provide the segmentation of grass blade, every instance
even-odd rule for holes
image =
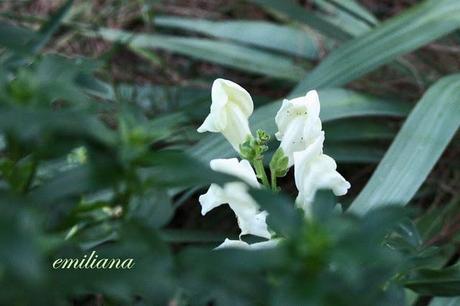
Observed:
[[[352,37],[351,35],[341,29],[341,28],[309,11],[293,1],[289,0],[251,0],[249,1],[255,3],[272,12],[276,15],[280,15],[286,19],[306,24],[328,37],[341,41],[345,41]]]
[[[458,94],[460,87],[460,73],[442,79],[433,85],[418,103],[406,121],[386,154],[364,189],[355,200],[350,209],[354,212],[362,214],[373,208],[389,204],[406,204],[413,196],[419,188],[439,158],[460,125],[460,98]]]
[[[231,43],[206,39],[181,37],[161,35],[138,34],[129,32],[111,29],[101,29],[96,33],[106,40],[123,43],[138,48],[147,48],[162,49],[206,61],[212,62],[250,72],[266,75],[277,78],[297,81],[307,72],[290,59],[286,57],[255,49]]]
[[[356,79],[403,54],[410,52],[460,27],[460,2],[456,0],[428,0],[396,17],[391,19],[372,30],[346,43],[334,51],[316,68],[303,79],[294,90],[295,95],[309,89],[327,87],[340,86]]]
[[[192,31],[219,38],[231,40],[246,44],[264,48],[310,59],[318,59],[318,47],[317,38],[310,33],[296,29],[290,26],[284,26],[262,21],[227,21],[219,22],[197,19],[169,16],[163,16],[161,17],[156,17],[154,21],[155,25],[162,27],[179,29],[187,31]]]
[[[59,8],[59,9],[42,27],[39,32],[39,38],[30,45],[31,49],[34,54],[39,51],[46,45],[53,35],[58,29],[61,23],[69,11],[73,3],[73,0],[68,0],[63,6]]]
[[[358,36],[368,31],[379,22],[368,12],[353,0],[341,0],[340,3],[333,0],[315,0],[314,2],[320,9],[319,14],[325,19],[339,27],[342,27],[345,31],[353,36]]]

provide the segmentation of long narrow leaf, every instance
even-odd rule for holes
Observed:
[[[280,15],[289,20],[306,24],[315,29],[326,36],[333,38],[340,41],[345,41],[352,37],[351,35],[344,31],[339,27],[325,19],[314,14],[314,13],[307,10],[298,4],[291,0],[250,0],[250,1],[259,5],[270,11],[274,12],[276,15]]]
[[[410,52],[460,27],[460,0],[428,0],[377,27],[373,30],[346,43],[334,51],[299,84],[292,93],[297,94],[309,89],[327,87],[340,86],[356,79],[403,54]]]
[[[228,39],[247,44],[256,46],[310,59],[317,59],[318,55],[318,44],[317,39],[312,33],[308,33],[294,28],[290,26],[284,26],[262,21],[245,21],[241,20],[235,21],[226,21],[220,22],[171,16],[164,16],[160,17],[156,17],[154,21],[156,26],[192,31],[219,38]]]
[[[39,38],[30,45],[32,52],[37,52],[41,49],[46,45],[53,35],[58,29],[61,23],[69,11],[73,3],[73,0],[68,0],[63,6],[59,8],[59,9],[42,27],[39,32]]]
[[[433,85],[418,103],[407,119],[390,148],[362,192],[357,196],[350,209],[356,213],[363,214],[373,208],[388,204],[406,204],[413,196],[419,188],[439,158],[460,125],[460,98],[458,94],[460,90],[460,73],[442,79]]]
[[[161,49],[177,53],[206,61],[213,62],[242,70],[288,80],[298,80],[307,72],[298,65],[297,65],[290,59],[286,57],[255,49],[231,43],[206,39],[181,37],[161,35],[140,34],[111,29],[101,29],[96,33],[106,40],[129,44],[131,46],[141,48],[150,48]]]

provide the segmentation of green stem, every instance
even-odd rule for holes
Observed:
[[[271,173],[270,172],[271,176],[271,186],[273,191],[276,192],[278,191],[277,184],[277,178],[276,174],[274,170],[270,169]]]
[[[267,177],[263,163],[263,160],[260,158],[256,158],[253,160],[253,164],[258,178],[259,178],[262,180],[262,184],[268,188],[270,188],[270,184]]]

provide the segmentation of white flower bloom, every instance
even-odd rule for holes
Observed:
[[[267,228],[266,219],[267,213],[264,211],[260,211],[258,204],[252,198],[247,191],[248,187],[245,183],[256,188],[260,187],[255,173],[250,164],[246,159],[239,162],[235,157],[230,159],[215,159],[210,162],[211,168],[216,171],[236,176],[245,182],[235,182],[227,183],[222,187],[215,184],[211,185],[206,194],[200,196],[199,201],[202,207],[202,214],[204,215],[210,210],[223,204],[227,203],[234,212],[237,218],[238,224],[241,230],[241,235],[250,234],[270,239],[271,235]]]
[[[306,96],[301,97],[290,100],[285,99],[280,109],[276,115],[275,120],[279,131],[274,135],[281,142],[280,146],[283,150],[285,155],[289,158],[289,162],[288,167],[292,166],[294,162],[293,157],[294,152],[303,151],[319,137],[321,133],[322,127],[321,121],[319,117],[320,109],[319,97],[316,91],[312,90],[307,93]]]
[[[294,153],[294,167],[295,183],[299,193],[296,202],[308,215],[317,190],[324,189],[331,189],[336,196],[340,196],[346,194],[351,185],[336,170],[337,166],[335,160],[322,152],[324,137],[324,132],[309,146],[305,150]]]
[[[280,240],[278,239],[268,240],[266,241],[249,244],[241,240],[235,240],[225,239],[225,240],[222,244],[217,247],[216,246],[216,250],[220,249],[229,248],[235,248],[252,250],[265,249],[276,247]]]
[[[216,79],[212,86],[212,103],[210,109],[210,113],[202,124],[197,130],[200,133],[207,132],[220,132],[228,140],[235,150],[239,152],[239,145],[243,143],[251,133],[249,126],[248,119],[253,111],[253,102],[249,93],[239,85],[231,81],[222,79]]]

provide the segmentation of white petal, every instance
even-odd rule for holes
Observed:
[[[218,79],[213,82],[211,93],[212,101],[210,108],[210,113],[205,120],[202,125],[198,128],[198,132],[221,132],[230,143],[235,150],[239,152],[239,146],[251,135],[248,120],[253,111],[253,102],[251,97],[247,91],[239,85],[231,81],[222,79]]]
[[[225,248],[234,248],[245,249],[249,249],[249,244],[243,241],[239,240],[231,240],[227,238],[226,238],[223,243],[216,247],[215,250],[217,250]]]
[[[226,112],[227,122],[225,127],[221,131],[224,136],[230,143],[237,152],[241,151],[239,149],[240,144],[244,143],[251,134],[249,127],[248,117],[243,113],[243,110],[234,104],[230,104],[226,106]]]
[[[217,127],[215,123],[216,123],[215,119],[214,121],[211,114],[209,114],[206,118],[204,122],[202,124],[197,130],[197,132],[201,133],[206,132],[218,132],[220,131],[220,127]]]
[[[322,125],[319,117],[320,107],[319,100],[317,92],[313,90],[308,92],[306,96],[297,98],[290,100],[284,100],[282,105],[275,118],[278,129],[278,131],[275,135],[277,139],[281,141],[280,146],[288,157],[290,167],[294,163],[293,156],[294,152],[302,151],[314,142],[321,134]]]
[[[241,235],[249,234],[267,238],[271,237],[266,224],[266,212],[261,212],[258,205],[248,192],[248,187],[245,183],[256,188],[260,187],[255,173],[249,162],[245,160],[238,161],[237,157],[229,159],[215,159],[210,162],[212,170],[236,176],[244,182],[235,182],[227,183],[221,188],[216,185],[211,185],[208,191],[205,195],[200,196],[200,202],[202,206],[202,212],[203,214],[212,209],[226,202],[234,212],[241,230]]]
[[[215,184],[211,184],[211,185],[206,194],[200,195],[199,200],[200,203],[202,207],[201,213],[204,215],[211,210],[227,202],[224,192],[221,187]]]
[[[239,178],[250,185],[254,187],[260,187],[255,173],[248,160],[244,160],[238,161],[238,158],[231,158],[229,159],[215,159],[210,161],[210,166],[212,170],[223,173],[235,176]]]
[[[253,101],[249,93],[242,87],[236,83],[229,80],[221,79],[216,79],[213,84],[212,89],[212,99],[214,104],[214,100],[219,101],[225,101],[235,103],[242,111],[245,116],[248,117],[252,114],[254,108]]]
[[[278,239],[269,240],[261,242],[250,244],[240,240],[231,240],[227,238],[222,244],[215,248],[215,250],[227,248],[237,248],[241,249],[254,250],[267,249],[276,247],[280,240]]]
[[[249,234],[266,238],[270,238],[271,235],[267,227],[266,221],[267,212],[260,212],[258,204],[252,199],[247,190],[247,186],[241,183],[229,183],[224,186],[225,193],[230,207],[234,212],[237,218],[238,224],[241,230],[240,236]]]
[[[322,144],[325,136],[323,135],[304,151],[294,153],[294,167],[295,183],[299,193],[296,201],[298,205],[304,209],[307,214],[309,213],[311,204],[313,201],[317,190],[324,189],[330,189],[338,196],[346,194],[351,185],[336,171],[337,166],[334,160],[330,157],[322,153]]]

